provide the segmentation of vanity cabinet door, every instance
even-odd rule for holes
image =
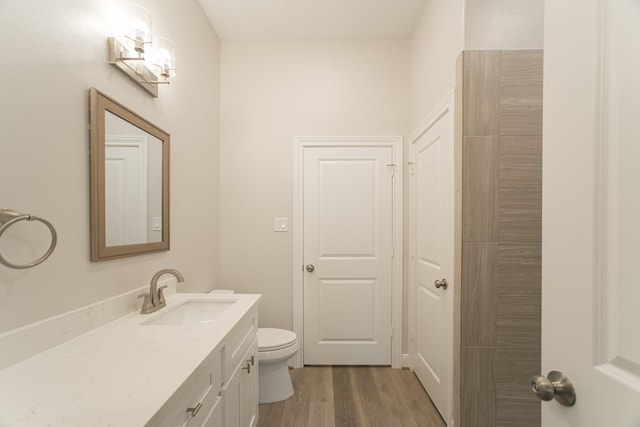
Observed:
[[[258,406],[257,402],[258,382],[258,365],[257,354],[258,350],[257,337],[254,337],[240,364],[224,386],[222,392],[224,404],[224,427],[253,427],[257,425],[257,416]]]
[[[223,410],[224,427],[240,427],[241,423],[240,422],[240,381],[243,371],[239,365],[222,389],[223,402],[224,412]]]
[[[257,336],[250,347],[245,358],[247,364],[251,365],[249,372],[244,371],[241,380],[240,400],[241,412],[241,427],[253,427],[257,426],[258,412],[258,350]]]
[[[231,377],[239,365],[241,365],[245,359],[246,354],[257,333],[258,316],[257,307],[248,312],[233,328],[226,341],[224,352],[225,356],[225,379]]]

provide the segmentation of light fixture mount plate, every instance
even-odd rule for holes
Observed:
[[[109,63],[122,71],[131,79],[137,83],[154,97],[158,98],[158,79],[157,75],[147,67],[144,60],[136,58],[132,58],[134,54],[129,51],[126,46],[119,41],[114,37],[108,37]]]

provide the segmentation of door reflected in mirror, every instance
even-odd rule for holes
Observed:
[[[169,135],[132,111],[93,88],[90,91],[91,146],[91,260],[96,261],[170,249],[169,248]]]
[[[117,246],[162,241],[162,141],[106,110],[105,153],[105,232],[106,246]]]

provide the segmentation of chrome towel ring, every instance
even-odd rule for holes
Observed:
[[[30,264],[20,265],[9,262],[0,255],[0,263],[8,267],[16,269],[25,269],[33,267],[45,261],[53,252],[57,243],[57,234],[55,229],[49,221],[31,214],[24,214],[8,209],[0,209],[0,238],[5,231],[12,225],[22,220],[33,221],[38,221],[47,226],[51,233],[51,243],[49,248],[43,256]]]

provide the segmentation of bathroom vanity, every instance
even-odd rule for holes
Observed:
[[[257,336],[259,295],[236,294],[225,296],[218,294],[182,294],[168,295],[166,307],[152,314],[131,313],[0,371],[0,425],[5,426],[203,426],[255,426],[257,422],[258,381]]]

